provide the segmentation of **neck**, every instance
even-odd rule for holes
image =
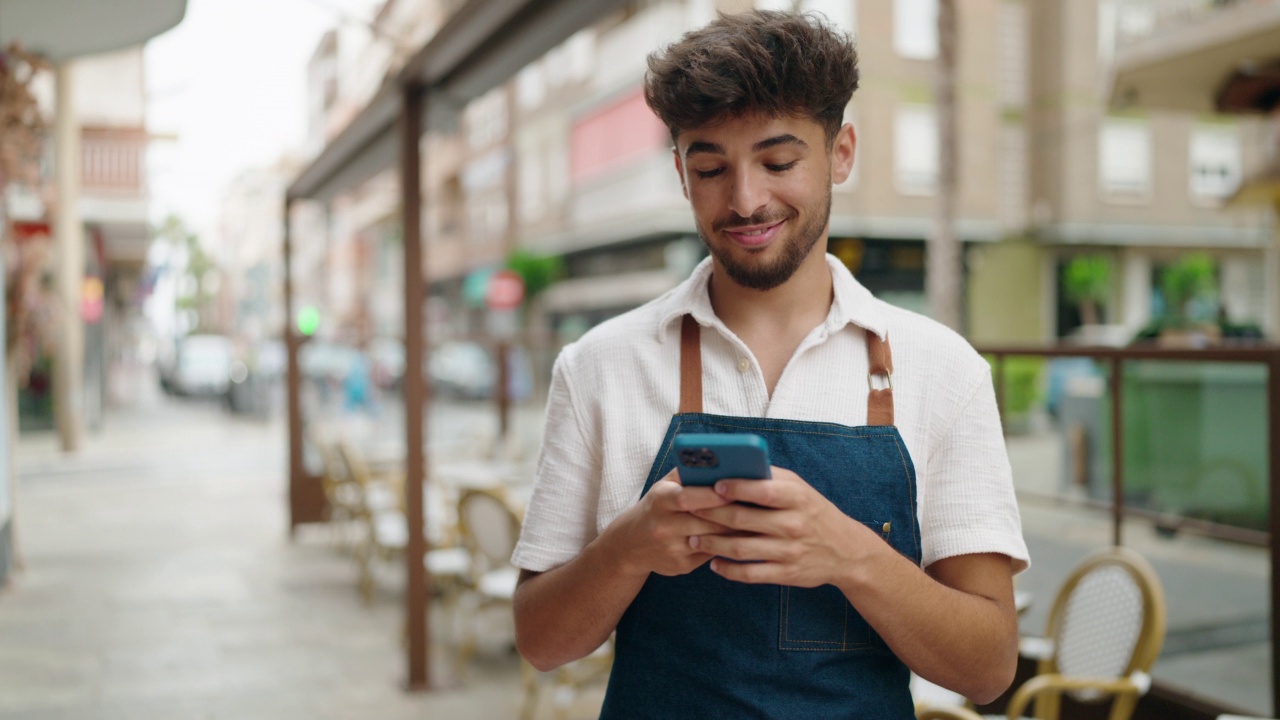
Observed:
[[[734,282],[714,259],[709,291],[712,308],[726,326],[740,336],[754,335],[761,331],[785,331],[788,335],[799,331],[803,335],[825,319],[832,303],[833,287],[830,269],[825,261],[825,241],[816,244],[813,250],[792,276],[786,282],[772,289],[763,291],[745,287]]]

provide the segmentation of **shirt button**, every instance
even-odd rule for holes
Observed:
[[[750,361],[746,358],[741,358],[738,362],[737,368],[740,373],[746,373],[750,368]]]

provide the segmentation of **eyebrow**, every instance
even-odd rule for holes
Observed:
[[[782,145],[794,145],[807,150],[808,145],[801,139],[791,134],[783,134],[757,142],[752,147],[752,152],[758,152]],[[715,154],[722,155],[726,154],[724,149],[720,144],[699,141],[695,141],[689,145],[685,153],[686,158],[698,154]]]

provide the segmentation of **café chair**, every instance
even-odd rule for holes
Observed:
[[[1007,718],[1022,718],[1034,701],[1036,719],[1057,720],[1064,694],[1076,701],[1093,704],[1110,701],[1109,720],[1129,720],[1139,699],[1150,688],[1150,671],[1162,648],[1166,629],[1166,607],[1162,586],[1153,568],[1141,555],[1127,548],[1113,547],[1091,553],[1072,570],[1051,606],[1045,638],[1023,638],[1020,648],[1021,655],[1039,660],[1037,674],[1016,690],[1007,707]]]

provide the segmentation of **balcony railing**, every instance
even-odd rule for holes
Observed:
[[[1117,40],[1121,44],[1137,41],[1168,29],[1196,23],[1210,13],[1222,11],[1233,6],[1255,3],[1270,3],[1276,0],[1121,0],[1118,6],[1117,27]]]
[[[141,128],[84,128],[81,135],[82,190],[86,195],[133,199],[146,197],[146,165],[145,161],[148,138],[146,131]]]

